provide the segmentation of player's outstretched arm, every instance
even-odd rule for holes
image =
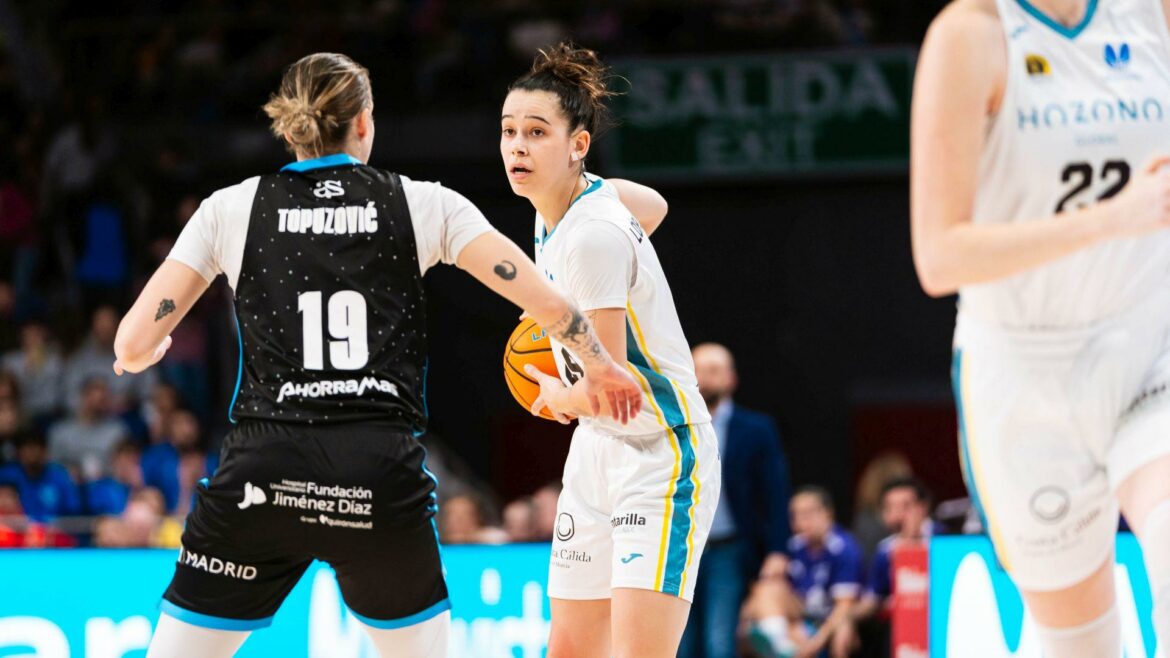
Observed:
[[[1137,235],[1170,226],[1170,176],[1163,157],[1147,163],[1134,163],[1134,178],[1118,196],[1076,211],[1036,218],[1028,222],[972,224],[980,159],[990,118],[997,108],[1007,68],[1003,31],[997,18],[971,3],[954,3],[941,13],[929,30],[920,53],[913,97],[911,136],[911,218],[914,261],[923,289],[932,296],[950,295],[962,286],[998,280],[1039,266],[1104,240]]]
[[[151,278],[128,313],[123,318],[118,329],[114,346],[116,358],[113,368],[120,376],[124,372],[137,373],[158,362],[170,346],[170,334],[198,299],[209,286],[208,281],[192,268],[175,260],[167,259]]]
[[[668,205],[664,197],[654,189],[625,179],[606,179],[617,189],[621,202],[632,212],[647,235],[651,234],[660,226],[668,211]]]
[[[554,290],[537,271],[534,265],[515,244],[496,231],[489,231],[472,240],[458,255],[457,265],[498,294],[521,307],[550,334],[580,357],[586,373],[586,385],[593,415],[601,411],[599,396],[605,396],[612,417],[624,423],[640,411],[642,403],[641,390],[635,379],[617,363],[606,350],[590,322],[572,303]]]

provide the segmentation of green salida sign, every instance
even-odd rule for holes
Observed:
[[[910,102],[915,50],[900,49],[668,59],[633,59],[616,62],[615,71],[630,81],[628,92],[613,103],[620,124],[608,138],[608,166],[617,175],[646,178],[735,178],[814,174],[867,174],[905,171],[908,160]]]

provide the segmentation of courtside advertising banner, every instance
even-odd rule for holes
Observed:
[[[76,550],[0,550],[0,658],[143,658],[157,619],[160,597],[173,574],[177,550]],[[539,658],[544,654],[549,628],[549,611],[545,589],[550,549],[546,543],[502,546],[455,546],[442,548],[452,606],[450,657],[488,657]],[[310,568],[277,613],[271,627],[254,632],[237,655],[241,658],[376,658],[376,652],[342,602],[334,574],[328,566],[317,564]]]
[[[1024,606],[1021,596],[995,558],[989,541],[982,537],[939,537],[931,542],[929,559],[930,581],[930,658],[1042,658],[1040,643],[1034,623]],[[1115,572],[1116,587],[1126,658],[1155,658],[1155,638],[1151,615],[1152,601],[1140,549],[1133,535],[1123,534],[1118,536]],[[896,654],[894,658],[911,658]]]

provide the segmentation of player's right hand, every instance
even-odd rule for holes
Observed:
[[[1159,155],[1151,158],[1118,195],[1108,201],[1112,206],[1111,211],[1105,220],[1112,231],[1114,237],[1135,236],[1170,227],[1170,155]]]
[[[586,373],[584,380],[593,415],[601,414],[600,396],[605,396],[611,417],[624,425],[641,411],[643,401],[641,389],[634,377],[611,359],[607,366],[591,369]]]

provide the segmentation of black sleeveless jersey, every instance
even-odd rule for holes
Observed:
[[[260,178],[252,208],[234,300],[241,348],[241,369],[231,408],[232,421],[247,418],[309,423],[390,420],[420,432],[427,422],[424,396],[426,367],[425,299],[413,226],[399,175],[360,164],[297,170],[296,165]]]

